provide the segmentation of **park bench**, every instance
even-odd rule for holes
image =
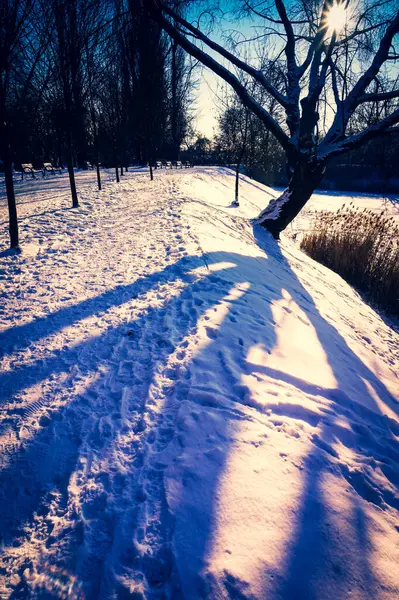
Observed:
[[[176,161],[175,164],[176,169],[179,168],[183,168],[182,162],[180,161]]]
[[[43,174],[45,177],[46,173],[51,173],[54,175],[55,175],[57,171],[58,173],[62,174],[62,169],[59,167],[54,167],[51,162],[47,162],[43,163]]]
[[[161,169],[163,166],[162,161],[156,161],[155,165],[157,169]]]
[[[165,168],[168,168],[172,169],[172,162],[170,161],[166,161],[165,164]]]
[[[36,178],[36,173],[41,173],[43,177],[45,175],[44,174],[42,170],[37,170],[33,167],[32,163],[25,163],[21,165],[22,171],[22,178],[23,180],[24,174],[33,176],[32,177],[32,178]]]
[[[86,168],[89,170],[90,169],[94,169],[94,165],[92,165],[89,161],[85,161]]]
[[[185,168],[190,168],[192,166],[190,162],[191,161],[184,161],[184,163],[183,163]]]

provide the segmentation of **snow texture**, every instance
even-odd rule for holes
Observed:
[[[23,252],[19,256],[7,253],[7,217],[3,189],[0,201],[1,240],[0,255],[0,393],[1,397],[0,526],[0,597],[13,598],[304,600],[395,600],[399,593],[399,380],[399,334],[337,275],[303,255],[287,236],[279,243],[252,221],[276,192],[243,176],[240,183],[240,206],[233,209],[234,172],[219,168],[197,168],[178,172],[156,172],[152,183],[145,171],[129,173],[116,185],[110,172],[104,174],[104,190],[97,192],[94,172],[76,173],[81,208],[70,209],[67,176],[18,183],[17,190]]]
[[[270,220],[277,220],[280,215],[282,207],[290,200],[291,195],[291,191],[287,188],[279,197],[271,200],[264,210],[263,209],[259,215],[258,220],[259,223],[263,221]]]

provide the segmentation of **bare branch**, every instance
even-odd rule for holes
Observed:
[[[248,1],[249,0],[245,0],[245,4],[249,10],[258,16],[267,20],[275,24],[284,24],[283,20],[281,20],[275,19],[271,17],[264,13],[257,11],[255,7],[251,6]],[[291,20],[291,24],[295,25],[300,24],[307,24],[309,23],[308,19],[304,19],[306,20]]]
[[[219,63],[213,58],[190,41],[164,16],[162,11],[154,1],[152,4],[153,9],[152,14],[158,21],[162,27],[181,47],[218,75],[234,89],[243,104],[258,116],[287,152],[292,152],[294,149],[292,143],[289,138],[277,122],[253,97],[249,95],[245,87],[233,73]]]
[[[375,102],[387,100],[397,98],[399,97],[399,89],[397,90],[393,90],[388,92],[372,93],[365,94],[358,99],[358,104],[369,102]]]
[[[287,100],[267,79],[262,72],[252,67],[231,53],[222,46],[213,41],[202,32],[161,2],[153,0],[150,5],[157,8],[152,12],[156,15],[161,16],[163,23],[168,22],[173,29],[174,26],[163,17],[162,12],[164,12],[170,16],[178,23],[185,28],[198,39],[206,44],[210,48],[218,53],[225,58],[235,66],[250,75],[264,87],[282,106],[286,106]]]
[[[338,110],[331,127],[323,143],[334,142],[342,138],[345,132],[345,129],[349,119],[358,105],[360,99],[369,85],[374,80],[382,66],[386,60],[390,50],[393,37],[399,32],[399,9],[395,17],[387,28],[380,42],[379,47],[369,67],[359,79],[352,89],[345,100],[342,102],[340,110]]]
[[[330,158],[350,151],[358,147],[375,138],[394,133],[399,129],[398,127],[392,127],[399,123],[399,108],[378,123],[355,135],[346,138],[340,142],[335,144],[327,144],[323,141],[319,147],[319,159],[325,159]]]

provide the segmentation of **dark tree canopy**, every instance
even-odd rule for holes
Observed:
[[[150,16],[145,2],[137,0],[5,0],[0,3],[0,164],[5,171],[10,220],[11,247],[18,248],[19,243],[16,205],[13,182],[13,169],[19,170],[21,163],[32,163],[39,170],[46,161],[68,167],[73,207],[78,205],[78,191],[75,184],[74,167],[85,168],[88,163],[122,167],[132,162],[144,163],[159,158],[177,158],[182,144],[189,131],[192,63],[189,56],[176,44]],[[169,0],[169,4],[180,16],[185,14],[187,2]],[[99,188],[102,181],[97,168]]]

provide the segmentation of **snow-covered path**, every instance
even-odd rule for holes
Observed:
[[[233,178],[230,171],[210,168],[157,174],[152,184],[144,174],[129,174],[117,185],[110,174],[102,192],[95,191],[94,174],[79,175],[81,208],[70,210],[65,177],[57,183],[28,182],[21,203],[23,255],[0,254],[0,337],[1,453],[0,471],[2,556],[0,562],[0,597],[30,598],[263,599],[393,599],[399,594],[399,418],[399,336],[341,278],[307,258],[285,239],[279,245],[249,221],[265,205],[272,191],[243,177],[241,208],[231,209]],[[6,212],[0,208],[1,239],[5,246]]]

